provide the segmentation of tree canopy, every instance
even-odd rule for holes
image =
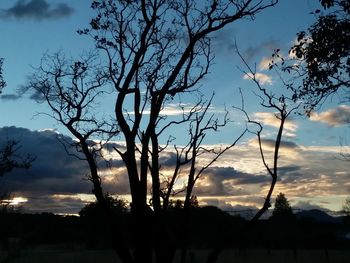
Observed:
[[[126,201],[120,198],[111,196],[108,192],[105,196],[105,198],[108,204],[109,208],[112,212],[114,215],[118,215],[126,213],[128,210],[128,205]],[[97,201],[86,204],[80,211],[79,214],[81,217],[90,219],[103,218],[100,216],[104,214],[103,208]]]
[[[350,197],[347,197],[345,200],[345,201],[342,207],[343,212],[346,216],[350,217]]]
[[[302,62],[297,69],[303,79],[302,85],[295,89],[297,97],[303,99],[305,103],[305,109],[308,113],[318,105],[324,101],[328,96],[337,92],[345,92],[345,99],[348,101],[350,94],[349,90],[350,86],[350,3],[346,0],[319,0],[323,8],[315,10],[312,14],[317,16],[317,21],[309,27],[306,31],[302,31],[297,34],[297,42],[289,52]],[[344,98],[341,94],[340,98]]]
[[[274,208],[272,215],[275,218],[287,218],[292,216],[293,215],[292,208],[289,203],[289,202],[283,193],[279,193],[276,198]]]

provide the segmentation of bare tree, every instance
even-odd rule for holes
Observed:
[[[279,95],[270,91],[261,84],[256,69],[250,66],[239,51],[236,43],[236,51],[245,66],[247,70],[242,70],[243,73],[254,83],[257,88],[257,92],[254,92],[256,96],[260,99],[261,106],[266,109],[273,110],[275,117],[279,122],[277,134],[274,140],[274,144],[271,163],[267,160],[262,137],[263,125],[258,121],[251,119],[245,108],[243,96],[241,90],[242,104],[240,108],[234,107],[245,114],[247,121],[247,125],[253,125],[258,127],[254,130],[246,128],[251,133],[255,134],[258,141],[259,152],[261,157],[262,162],[267,172],[271,177],[270,185],[265,197],[265,200],[262,206],[252,218],[248,227],[257,222],[261,217],[271,206],[271,198],[278,179],[279,166],[278,162],[285,124],[289,116],[299,108],[300,104],[294,98],[292,93],[290,97],[284,94]],[[210,252],[207,259],[207,263],[213,263],[217,261],[219,254],[223,251],[223,247],[232,240],[233,236],[229,239],[222,241],[222,245]],[[284,88],[287,87],[290,91],[290,86],[289,82],[293,82],[293,80],[285,81],[281,74],[280,77],[281,84]],[[282,71],[276,67],[278,66],[274,64],[277,73],[281,73]],[[245,228],[240,230],[245,232]]]
[[[2,90],[6,85],[6,83],[3,78],[3,66],[2,68],[3,64],[3,58],[0,58],[0,95],[2,91]]]
[[[77,31],[92,38],[100,55],[99,67],[91,72],[88,61],[84,60],[78,63],[68,63],[59,56],[54,57],[53,63],[42,65],[32,79],[30,85],[44,99],[53,112],[52,116],[66,127],[77,139],[77,149],[82,152],[89,164],[91,172],[90,177],[94,186],[93,191],[99,202],[105,203],[96,159],[104,146],[92,139],[107,135],[107,140],[118,134],[126,142],[122,145],[114,145],[114,150],[124,162],[128,177],[132,202],[131,206],[134,254],[124,246],[120,235],[117,231],[114,239],[122,241],[115,243],[115,249],[123,262],[152,262],[153,251],[157,262],[172,262],[175,249],[167,244],[172,239],[164,228],[163,215],[169,204],[170,197],[180,192],[185,195],[184,207],[186,211],[189,206],[195,184],[202,173],[226,151],[234,146],[238,139],[233,139],[231,144],[218,149],[202,147],[207,132],[216,131],[229,122],[226,115],[220,120],[209,113],[211,99],[207,102],[200,96],[190,109],[181,108],[181,102],[186,96],[198,94],[199,84],[207,74],[213,58],[210,35],[226,26],[244,18],[252,19],[257,14],[267,8],[275,5],[278,0],[262,1],[245,0],[233,1],[226,0],[200,1],[188,0],[182,1],[149,0],[133,1],[101,1],[92,1],[92,7],[98,15],[91,20],[90,28]],[[112,85],[113,92],[110,96],[115,96],[114,111],[114,126],[105,121],[98,121],[99,117],[91,113],[92,106],[105,91],[107,85]],[[172,144],[176,153],[175,169],[171,176],[164,176],[161,156]],[[177,146],[170,132],[173,126],[187,127],[189,138],[183,147]],[[175,101],[184,112],[177,118],[166,115],[167,106]],[[182,176],[186,176],[187,181],[182,189],[176,189],[176,180]],[[199,163],[198,158],[205,154],[212,154],[212,159],[207,163]],[[241,137],[247,131],[243,129]]]
[[[282,141],[285,124],[289,116],[300,107],[300,102],[297,102],[293,93],[289,96],[286,94],[277,94],[270,91],[267,88],[263,87],[257,76],[256,70],[249,66],[237,49],[237,53],[249,71],[244,71],[245,75],[249,77],[255,84],[258,90],[256,94],[260,99],[261,106],[266,109],[273,110],[275,116],[279,121],[278,131],[274,143],[275,141],[273,152],[272,164],[269,164],[266,159],[263,146],[261,134],[263,128],[261,124],[249,118],[248,114],[246,114],[249,123],[253,123],[258,126],[258,130],[254,132],[257,136],[260,154],[263,164],[271,178],[271,184],[262,207],[253,218],[252,221],[258,220],[271,206],[271,197],[278,178],[278,165],[279,153]],[[283,91],[287,90],[291,90],[291,85],[293,85],[294,78],[285,80],[281,74],[281,69],[279,69],[277,64],[272,62],[269,69],[275,68],[280,78],[280,84],[284,87]]]
[[[61,138],[59,138],[65,148],[67,153],[87,162],[90,172],[86,177],[92,182],[93,186],[92,191],[105,214],[112,228],[110,240],[113,247],[121,258],[126,262],[132,262],[127,248],[121,236],[118,222],[113,222],[114,219],[104,192],[102,188],[98,162],[103,157],[101,151],[105,143],[119,132],[115,124],[111,124],[105,120],[105,116],[97,116],[94,110],[97,106],[102,95],[108,91],[108,86],[106,89],[107,79],[100,67],[96,66],[96,57],[92,54],[87,54],[74,61],[65,57],[62,53],[57,53],[53,55],[47,55],[42,59],[41,64],[36,73],[31,76],[29,81],[28,88],[33,91],[32,97],[39,102],[45,102],[51,110],[51,114],[47,114],[68,129],[76,140],[73,144],[68,144]],[[75,152],[71,152],[71,147],[75,148]]]

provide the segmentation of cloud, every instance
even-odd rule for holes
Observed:
[[[272,59],[267,57],[263,57],[259,64],[259,69],[261,70],[265,70],[269,69],[270,64],[271,66],[272,60]]]
[[[267,112],[256,112],[255,114],[254,112],[254,117],[256,120],[264,125],[270,126],[275,128],[279,128],[280,126],[280,120],[277,118],[275,113]],[[298,126],[296,122],[292,119],[288,117],[284,124],[284,128],[283,135],[289,138],[295,137]]]
[[[21,98],[21,95],[17,94],[4,94],[6,95],[1,95],[0,97],[2,100],[11,101],[17,100]]]
[[[28,199],[25,208],[31,211],[53,211],[59,213],[65,210],[70,213],[76,213],[86,201],[79,197],[82,194],[91,194],[92,183],[87,181],[85,176],[89,171],[85,162],[68,155],[56,137],[62,135],[52,130],[31,131],[27,129],[15,127],[0,128],[0,146],[5,140],[16,139],[20,142],[19,154],[30,153],[38,157],[29,171],[18,169],[0,179],[0,186],[9,190],[17,197],[24,197]],[[284,141],[281,146],[278,181],[276,186],[275,193],[284,192],[295,204],[295,200],[301,201],[310,200],[315,204],[334,210],[340,209],[344,197],[350,190],[348,163],[334,157],[339,153],[339,147],[318,147],[304,146],[291,141]],[[255,144],[251,141],[234,148],[216,162],[214,166],[206,170],[196,184],[194,192],[200,200],[215,198],[219,200],[222,207],[237,206],[261,206],[268,189],[271,180],[262,164],[261,158]],[[116,155],[110,154],[112,168],[107,168],[102,160],[100,172],[103,182],[104,191],[126,196],[130,192],[127,174],[122,162]],[[173,172],[175,155],[170,149],[162,152],[162,173],[165,177]],[[269,164],[274,142],[273,140],[264,138],[263,143],[267,160]],[[185,182],[186,169],[183,169],[183,177],[179,178],[178,187],[183,187]],[[72,142],[72,138],[64,137],[67,142]],[[117,141],[110,145],[121,145]],[[207,157],[200,156],[199,159]]]
[[[29,170],[15,169],[11,172],[0,178],[0,192],[4,190],[12,193],[16,196],[25,197],[29,200],[25,205],[26,211],[48,211],[60,213],[65,210],[69,213],[79,211],[83,204],[81,200],[67,198],[62,201],[57,199],[57,195],[72,196],[79,194],[91,194],[92,186],[91,182],[86,177],[89,173],[89,169],[86,162],[68,154],[62,144],[64,140],[68,151],[75,152],[75,149],[70,148],[69,144],[74,142],[71,138],[58,133],[54,130],[48,129],[37,131],[12,126],[0,128],[0,147],[10,140],[15,140],[19,142],[18,151],[15,153],[19,156],[25,156],[29,154],[37,157]],[[121,194],[129,194],[129,184],[125,170],[121,166],[122,162],[116,158],[111,160],[114,169],[109,169],[106,165],[104,160],[100,160],[100,173],[103,183],[104,191]],[[119,144],[113,143],[114,146]]]
[[[325,123],[330,126],[337,126],[346,125],[350,124],[350,106],[346,105],[339,105],[338,107],[319,113],[312,113],[310,117],[310,120],[317,122],[321,122]]]
[[[18,0],[13,7],[7,9],[1,10],[0,14],[0,18],[4,18],[27,19],[33,19],[38,21],[48,19],[57,19],[67,17],[71,15],[74,11],[71,7],[64,3],[59,3],[54,5],[49,3],[45,0]]]
[[[299,146],[294,142],[290,141],[284,141],[282,140],[280,144],[280,150],[283,151],[287,151],[289,154],[291,151],[295,151],[298,150]],[[262,138],[261,140],[263,149],[268,150],[273,150],[275,147],[275,141],[274,139]],[[251,146],[256,147],[258,147],[258,144],[256,140],[252,140],[249,142]]]
[[[260,123],[261,121],[263,125],[273,126],[271,127],[279,128],[280,126],[280,120],[277,118],[275,113],[267,112],[256,112],[255,114],[254,112],[254,116]],[[297,130],[298,126],[296,122],[289,118],[290,119],[287,119],[284,125],[284,128],[293,132],[294,132]]]
[[[81,161],[74,157],[68,155],[58,138],[59,134],[52,130],[32,131],[24,128],[12,127],[5,127],[0,129],[0,145],[2,145],[8,140],[15,140],[19,142],[18,155],[25,156],[28,154],[34,155],[36,159],[33,163],[31,168],[27,171],[20,169],[16,169],[4,177],[4,183],[12,192],[26,192],[32,194],[39,195],[59,193],[86,193],[91,191],[91,186],[89,182],[84,179],[89,170],[85,162]],[[59,135],[68,143],[73,142],[71,138]]]
[[[235,39],[234,37],[235,33],[232,29],[230,30],[224,29],[226,30],[220,30],[216,32],[215,33],[212,38],[213,40],[213,45],[216,52],[222,55],[227,55],[227,53],[231,53],[235,52],[236,48]]]
[[[294,173],[301,170],[301,167],[296,165],[288,165],[290,166],[279,167],[279,172],[285,174],[289,174]]]
[[[59,214],[77,214],[86,203],[86,201],[82,199],[77,196],[69,195],[64,196],[64,195],[59,196],[55,195],[43,195],[39,196],[29,197],[28,201],[21,206],[23,210],[28,213],[38,213],[49,212]]]
[[[271,64],[280,62],[283,60],[280,58],[284,56],[283,55],[282,53],[279,54],[281,57],[273,57],[275,58],[269,57],[263,57],[260,62],[259,65],[259,69],[262,70],[268,70]]]
[[[277,47],[278,49],[279,43],[276,41],[271,39],[266,41],[265,41],[256,46],[250,47],[246,49],[243,53],[243,57],[247,60],[247,62],[251,61],[257,55],[263,52],[264,54],[267,51],[272,53]]]
[[[179,103],[175,104],[170,103],[165,107],[161,110],[161,115],[166,116],[178,116],[187,115],[194,111],[199,112],[201,112],[205,109],[198,106],[197,106],[193,104],[183,103]],[[210,106],[207,111],[208,112],[220,113],[224,113],[225,111],[221,109],[216,109],[215,107],[211,106]],[[150,113],[150,109],[145,109],[143,112],[144,115],[149,115]],[[136,113],[133,111],[128,112],[129,115],[133,115]],[[37,99],[34,96],[33,99]]]
[[[256,184],[265,183],[269,179],[264,176],[259,175],[255,175],[235,170],[233,167],[211,167],[205,171],[205,175],[201,177],[196,186],[195,190],[195,194],[199,196],[235,196],[244,195],[248,194],[247,190],[242,188],[242,185]]]
[[[262,73],[258,73],[252,74],[253,73],[248,73],[243,76],[243,79],[250,80],[254,78],[262,85],[268,84],[266,85],[272,85],[272,77],[266,74]]]

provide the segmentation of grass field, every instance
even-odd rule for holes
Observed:
[[[292,250],[271,250],[269,254],[267,250],[226,250],[221,254],[217,263],[266,263],[314,263],[350,263],[350,250],[328,250],[328,252],[321,250],[298,250],[295,252]],[[85,263],[116,263],[120,262],[113,251],[107,250],[93,251],[95,250],[66,251],[50,250],[23,250],[9,253],[5,251],[0,251],[0,263]],[[188,263],[201,263],[205,261],[208,251],[202,250],[193,250],[189,252]],[[176,258],[174,263],[179,262]]]

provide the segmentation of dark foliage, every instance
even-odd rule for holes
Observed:
[[[107,193],[105,196],[106,202],[110,210],[116,216],[124,214],[128,211],[128,206],[125,200],[124,200],[120,198],[116,198],[112,196]],[[79,213],[79,215],[83,218],[92,218],[94,219],[99,218],[104,214],[103,209],[100,204],[96,201],[95,202],[89,203],[84,206]]]
[[[342,210],[345,215],[349,218],[350,218],[350,196],[348,197],[347,197],[342,207]]]
[[[288,200],[287,199],[283,193],[281,193],[277,195],[275,202],[275,206],[272,214],[272,218],[275,219],[279,219],[286,220],[294,218],[293,212]]]
[[[236,237],[229,243],[225,243],[225,248],[254,249],[350,249],[350,242],[342,237],[350,231],[350,221],[341,221],[333,223],[327,221],[319,222],[307,217],[299,217],[296,221],[277,220],[260,220],[251,228],[247,228],[247,231],[240,231],[250,223],[239,216],[231,216],[216,207],[210,207],[192,208],[190,212],[192,222],[190,226],[191,230],[188,242],[189,248],[210,249],[221,245],[222,240],[229,236]],[[29,247],[48,246],[53,248],[66,250],[85,249],[112,249],[108,239],[108,227],[95,221],[89,221],[83,217],[53,215],[52,213],[34,214],[7,213],[0,216],[0,224],[7,226],[0,228],[0,248],[6,249],[8,237],[15,237],[21,239],[21,248]],[[178,235],[181,230],[178,221],[181,217],[181,210],[171,209],[164,216],[168,233],[173,236]],[[120,222],[126,236],[130,235],[128,226],[131,217],[128,212],[120,216],[125,219]],[[95,231],[91,224],[93,222],[98,223],[99,231]],[[131,240],[125,240],[129,247],[133,246]],[[176,247],[181,249],[181,243],[177,243]]]
[[[349,1],[345,0],[336,1],[332,0],[322,0],[323,11],[317,9],[313,14],[318,16],[317,21],[305,31],[299,32],[297,36],[298,43],[292,47],[290,52],[294,53],[296,57],[305,63],[299,71],[303,77],[303,85],[296,89],[297,97],[305,100],[306,104],[305,108],[308,113],[326,98],[330,95],[345,89],[346,99],[349,100],[350,76],[350,5]]]

